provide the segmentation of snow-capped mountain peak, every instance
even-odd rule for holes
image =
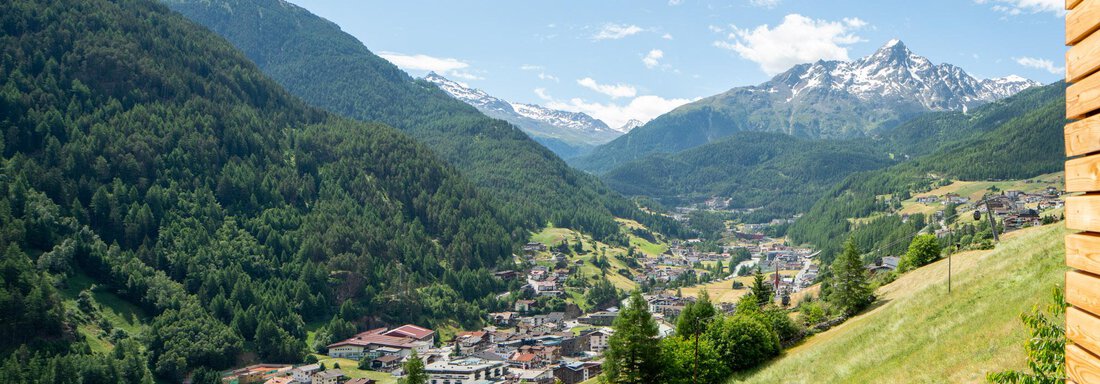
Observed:
[[[604,122],[584,113],[556,110],[533,104],[515,103],[496,98],[483,91],[449,79],[434,72],[430,72],[423,78],[455,98],[471,105],[490,116],[511,122],[529,134],[534,136],[560,139],[565,141],[576,142],[593,145],[607,142],[621,134],[618,130],[612,129]]]
[[[972,107],[1009,96],[1027,88],[1041,84],[1018,76],[984,80],[973,77],[958,67],[947,63],[935,64],[928,59],[914,53],[900,40],[892,39],[870,55],[853,61],[819,61],[815,63],[798,65],[761,86],[772,92],[789,92],[788,102],[795,102],[812,94],[849,95],[865,102],[879,101],[902,104],[914,103],[927,110],[961,110],[965,107]]]
[[[645,124],[646,123],[642,121],[637,119],[629,119],[625,124],[615,130],[625,133],[630,131]]]

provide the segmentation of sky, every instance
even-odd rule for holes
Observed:
[[[632,119],[646,121],[687,102],[742,86],[759,84],[796,64],[820,60],[850,60],[869,55],[892,38],[900,39],[915,53],[929,58],[934,63],[949,62],[982,79],[1016,74],[1045,83],[1055,82],[1064,74],[1064,0],[632,0],[491,1],[415,0],[289,0],[339,25],[375,52],[418,78],[431,70],[507,101],[529,103],[589,114],[617,127]]]

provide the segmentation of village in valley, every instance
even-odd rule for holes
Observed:
[[[306,384],[350,384],[391,383],[403,376],[405,363],[413,357],[421,359],[430,384],[519,383],[574,384],[592,380],[601,373],[603,352],[607,351],[614,321],[626,302],[622,293],[640,289],[663,338],[674,333],[676,317],[705,290],[717,309],[730,314],[758,276],[763,275],[777,305],[788,308],[816,294],[819,266],[815,249],[790,245],[785,238],[768,237],[769,228],[791,224],[795,217],[761,224],[728,223],[719,241],[699,239],[664,240],[633,221],[620,220],[625,232],[629,232],[629,246],[612,246],[565,228],[548,228],[534,236],[516,257],[517,269],[498,271],[494,276],[518,288],[497,297],[510,305],[506,310],[489,313],[482,328],[435,330],[412,324],[368,330],[322,347],[308,365],[257,364],[223,374],[225,383]],[[1010,182],[957,182],[905,199],[890,213],[905,218],[913,214],[925,214],[935,222],[932,232],[939,237],[949,236],[960,226],[994,218],[1005,232],[1057,220],[1064,203],[1058,174],[1029,180]],[[870,274],[896,271],[900,255],[886,255],[866,263]],[[687,222],[691,210],[717,208],[713,199],[698,206],[679,208],[673,218]]]

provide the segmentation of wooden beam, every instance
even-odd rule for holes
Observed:
[[[1066,10],[1072,10],[1083,0],[1066,0],[1065,5]]]
[[[1100,69],[1100,34],[1091,34],[1066,51],[1066,65],[1065,69],[1067,82],[1077,82]],[[1092,21],[1100,21],[1100,19],[1093,19]]]
[[[1082,155],[1095,152],[1100,152],[1100,115],[1068,123],[1064,128],[1066,156],[1070,157]]]
[[[1085,192],[1100,191],[1100,155],[1094,155],[1066,161],[1065,166],[1065,179],[1067,192]]]
[[[1067,344],[1066,349],[1066,373],[1069,379],[1078,383],[1100,383],[1100,358],[1090,353],[1077,345]]]
[[[1070,229],[1095,232],[1100,232],[1100,194],[1085,194],[1087,195],[1072,196],[1065,198],[1065,205],[1066,227]]]
[[[1097,276],[1078,271],[1068,271],[1066,274],[1066,282],[1065,295],[1067,303],[1094,314],[1100,314],[1100,280]]]
[[[1084,233],[1070,234],[1065,237],[1066,251],[1066,262],[1068,266],[1095,274],[1100,275],[1100,234],[1090,233],[1086,232]]]
[[[1082,3],[1066,15],[1066,45],[1072,45],[1076,44],[1100,28],[1100,2],[1091,0]]]
[[[1100,108],[1100,74],[1094,74],[1094,75],[1086,77],[1080,81],[1067,87],[1066,94],[1066,104],[1067,118],[1072,119],[1080,119]]]
[[[1069,307],[1066,311],[1066,333],[1067,339],[1072,341],[1079,346],[1094,354],[1100,352],[1100,336],[1097,332],[1100,328],[1100,318],[1074,307]]]

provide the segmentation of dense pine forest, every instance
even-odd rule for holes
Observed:
[[[353,122],[310,107],[285,92],[219,36],[148,0],[9,1],[0,4],[0,112],[3,128],[0,164],[0,256],[1,351],[15,351],[4,363],[4,376],[18,382],[147,382],[153,377],[176,382],[189,372],[230,367],[242,351],[253,351],[266,361],[299,362],[306,350],[304,324],[393,321],[478,323],[482,312],[497,307],[493,294],[506,288],[489,271],[510,266],[513,247],[526,239],[503,210],[428,149],[387,125]],[[141,338],[118,337],[114,354],[92,356],[74,328],[90,314],[63,307],[59,293],[74,275],[89,275],[99,287],[134,303],[149,316],[150,332]]]
[[[548,224],[577,229],[611,243],[626,244],[614,220],[616,216],[634,219],[664,233],[681,235],[683,231],[675,222],[661,216],[646,214],[636,208],[634,203],[608,188],[595,177],[573,169],[517,128],[504,121],[490,118],[425,81],[413,79],[397,67],[371,52],[360,42],[334,24],[292,4],[275,0],[194,1],[190,0],[165,0],[169,6],[227,38],[276,81],[307,102],[341,115],[365,121],[380,121],[405,131],[453,164],[481,188],[483,194],[499,200],[505,214],[528,230],[540,228]]]

